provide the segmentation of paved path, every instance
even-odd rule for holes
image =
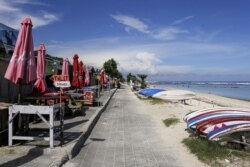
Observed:
[[[178,160],[178,156],[177,152],[173,151],[175,148],[169,145],[159,137],[159,133],[158,128],[160,128],[150,115],[146,114],[143,110],[144,107],[142,102],[132,94],[132,92],[127,88],[117,90],[117,91],[107,108],[100,118],[84,146],[76,157],[64,165],[67,167],[75,167],[79,166],[90,167],[156,167],[160,166],[165,167],[170,166],[172,167],[177,166],[181,166]]]
[[[114,93],[115,89],[111,89],[113,90],[101,92],[101,97],[97,100],[103,105],[91,107],[85,106],[83,110],[76,112],[74,116],[65,115],[64,124],[64,143],[63,147],[59,146],[60,142],[59,138],[55,138],[55,148],[51,149],[49,147],[49,141],[29,141],[22,143],[17,143],[14,147],[10,147],[6,146],[0,147],[0,167],[14,167],[18,166],[27,167],[35,167],[33,166],[41,167],[54,166],[52,167],[60,166],[64,162],[70,157],[77,152],[78,145],[81,145],[81,141],[86,139],[85,133],[87,133],[92,125],[92,123],[102,110],[107,103],[111,95]],[[47,128],[45,124],[41,122],[37,124],[30,124],[31,128],[39,128],[45,127]],[[59,120],[57,120],[55,124],[59,125]]]

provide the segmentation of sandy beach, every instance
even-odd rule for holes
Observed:
[[[179,153],[180,159],[183,163],[184,166],[187,166],[187,162],[194,162],[195,166],[207,166],[201,163],[194,155],[190,153],[188,149],[182,144],[182,140],[190,135],[186,130],[186,124],[183,120],[183,116],[188,112],[207,108],[223,106],[242,107],[250,107],[250,102],[248,101],[241,100],[224,97],[219,96],[211,94],[197,93],[196,91],[196,98],[187,101],[187,104],[177,103],[168,103],[152,104],[146,100],[141,100],[145,105],[145,112],[153,117],[155,121],[159,123],[159,126],[163,126],[159,132],[159,133],[163,139],[168,145],[172,145],[179,149]],[[177,118],[181,121],[173,126],[167,127],[161,121],[167,118],[174,118],[173,117]],[[234,162],[230,164],[226,164],[226,166],[235,165]]]

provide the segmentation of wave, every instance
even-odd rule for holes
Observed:
[[[155,82],[155,81],[150,83],[155,84],[163,84],[180,85],[222,85],[241,86],[241,85],[244,86],[250,86],[250,81],[231,81],[227,82],[223,81],[167,81]]]
[[[211,85],[231,85],[242,86],[240,85],[245,86],[250,86],[250,82],[208,82],[204,84]]]

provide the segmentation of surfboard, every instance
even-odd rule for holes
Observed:
[[[154,98],[156,98],[168,101],[177,101],[191,99],[195,97],[195,93],[190,91],[182,90],[169,90],[167,91],[162,91],[157,93],[152,96]]]
[[[154,88],[144,88],[146,89],[142,89],[138,91],[139,94],[150,97],[157,93],[162,91],[166,91],[166,89]]]

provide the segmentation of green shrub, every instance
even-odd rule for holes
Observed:
[[[164,120],[163,119],[163,123],[168,127],[175,124],[179,122],[179,119],[177,118],[168,118]]]

